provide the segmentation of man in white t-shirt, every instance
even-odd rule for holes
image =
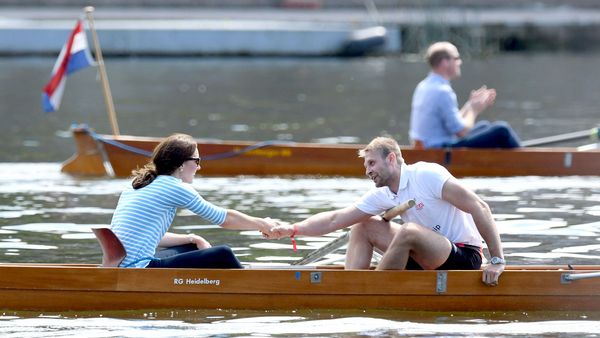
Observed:
[[[500,238],[489,206],[473,192],[463,186],[443,167],[434,163],[419,162],[411,165],[405,165],[397,141],[386,137],[377,137],[358,153],[363,158],[366,174],[377,185],[351,205],[342,209],[319,213],[295,224],[283,225],[274,228],[267,235],[271,238],[302,235],[315,236],[326,234],[353,225],[347,252],[346,269],[367,269],[370,265],[373,249],[377,248],[386,252],[377,267],[378,270],[405,269],[449,270],[454,269],[479,269],[482,261],[482,246],[485,239],[491,257],[490,264],[484,267],[482,281],[489,285],[496,285],[505,265]],[[383,220],[379,214],[410,199],[415,199],[417,205],[402,214],[404,225]]]

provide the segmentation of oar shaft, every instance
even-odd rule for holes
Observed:
[[[561,142],[572,141],[582,139],[592,138],[597,140],[600,136],[600,132],[599,128],[593,128],[591,129],[573,132],[551,136],[528,140],[521,142],[522,146],[527,147],[540,146],[544,145],[548,145]]]
[[[322,247],[310,253],[305,257],[292,263],[292,265],[305,265],[313,262],[319,259],[336,250],[341,247],[347,243],[349,239],[350,230],[343,235],[330,242]]]
[[[565,280],[570,281],[593,278],[600,278],[600,272],[594,272],[590,273],[586,273],[570,274],[566,274],[564,277]]]

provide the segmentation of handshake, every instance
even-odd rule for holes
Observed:
[[[278,239],[286,237],[292,237],[296,235],[297,231],[297,224],[292,224],[280,222],[267,217],[263,219],[265,225],[259,229],[265,239]]]

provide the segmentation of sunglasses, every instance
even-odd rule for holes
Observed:
[[[191,160],[195,161],[197,166],[201,165],[200,164],[201,158],[199,157],[192,157],[185,159],[187,160]]]

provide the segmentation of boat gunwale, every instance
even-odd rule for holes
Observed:
[[[444,148],[419,148],[408,145],[401,145],[400,146],[402,151],[429,153],[474,153],[483,152],[487,153],[491,152],[500,153],[580,153],[599,153],[600,149],[591,149],[581,150],[576,147],[557,147],[553,146],[541,147],[499,148],[470,148],[466,147]],[[302,142],[279,140],[273,140],[270,142],[282,142],[270,144],[269,147],[283,147],[306,148],[330,148],[361,149],[367,145],[363,143],[330,143],[308,142]],[[157,144],[163,139],[159,137],[148,136],[97,134],[100,138],[123,142],[154,142]],[[225,140],[214,138],[194,138],[195,142],[203,144],[234,146],[238,145],[247,146],[251,146],[265,141],[233,140]]]
[[[232,270],[236,271],[247,270],[289,270],[293,271],[297,270],[352,271],[395,272],[406,271],[410,272],[431,271],[482,271],[481,269],[475,270],[375,270],[373,265],[369,270],[359,269],[344,269],[344,267],[339,265],[271,265],[263,264],[257,265],[247,264],[245,268],[241,269],[215,269],[171,268],[133,268],[111,267],[103,267],[98,264],[88,263],[40,263],[4,262],[0,262],[0,268],[5,267],[33,267],[56,268],[93,268],[123,270],[176,270],[188,271],[192,270],[201,271],[228,271]],[[600,265],[572,264],[551,265],[537,264],[532,265],[522,264],[516,264],[514,265],[506,265],[504,271],[561,271],[565,272],[574,271],[600,271]]]
[[[351,308],[432,311],[492,311],[575,310],[600,311],[600,278],[583,279],[564,283],[564,274],[600,271],[600,266],[540,266],[532,266],[524,270],[524,266],[509,266],[500,278],[500,284],[494,288],[484,285],[481,280],[481,270],[419,271],[399,271],[345,270],[341,267],[322,267],[306,270],[291,266],[287,269],[212,269],[106,268],[93,265],[27,264],[0,264],[0,307],[12,310],[122,310],[198,308],[251,309]],[[443,290],[438,289],[443,275]]]

